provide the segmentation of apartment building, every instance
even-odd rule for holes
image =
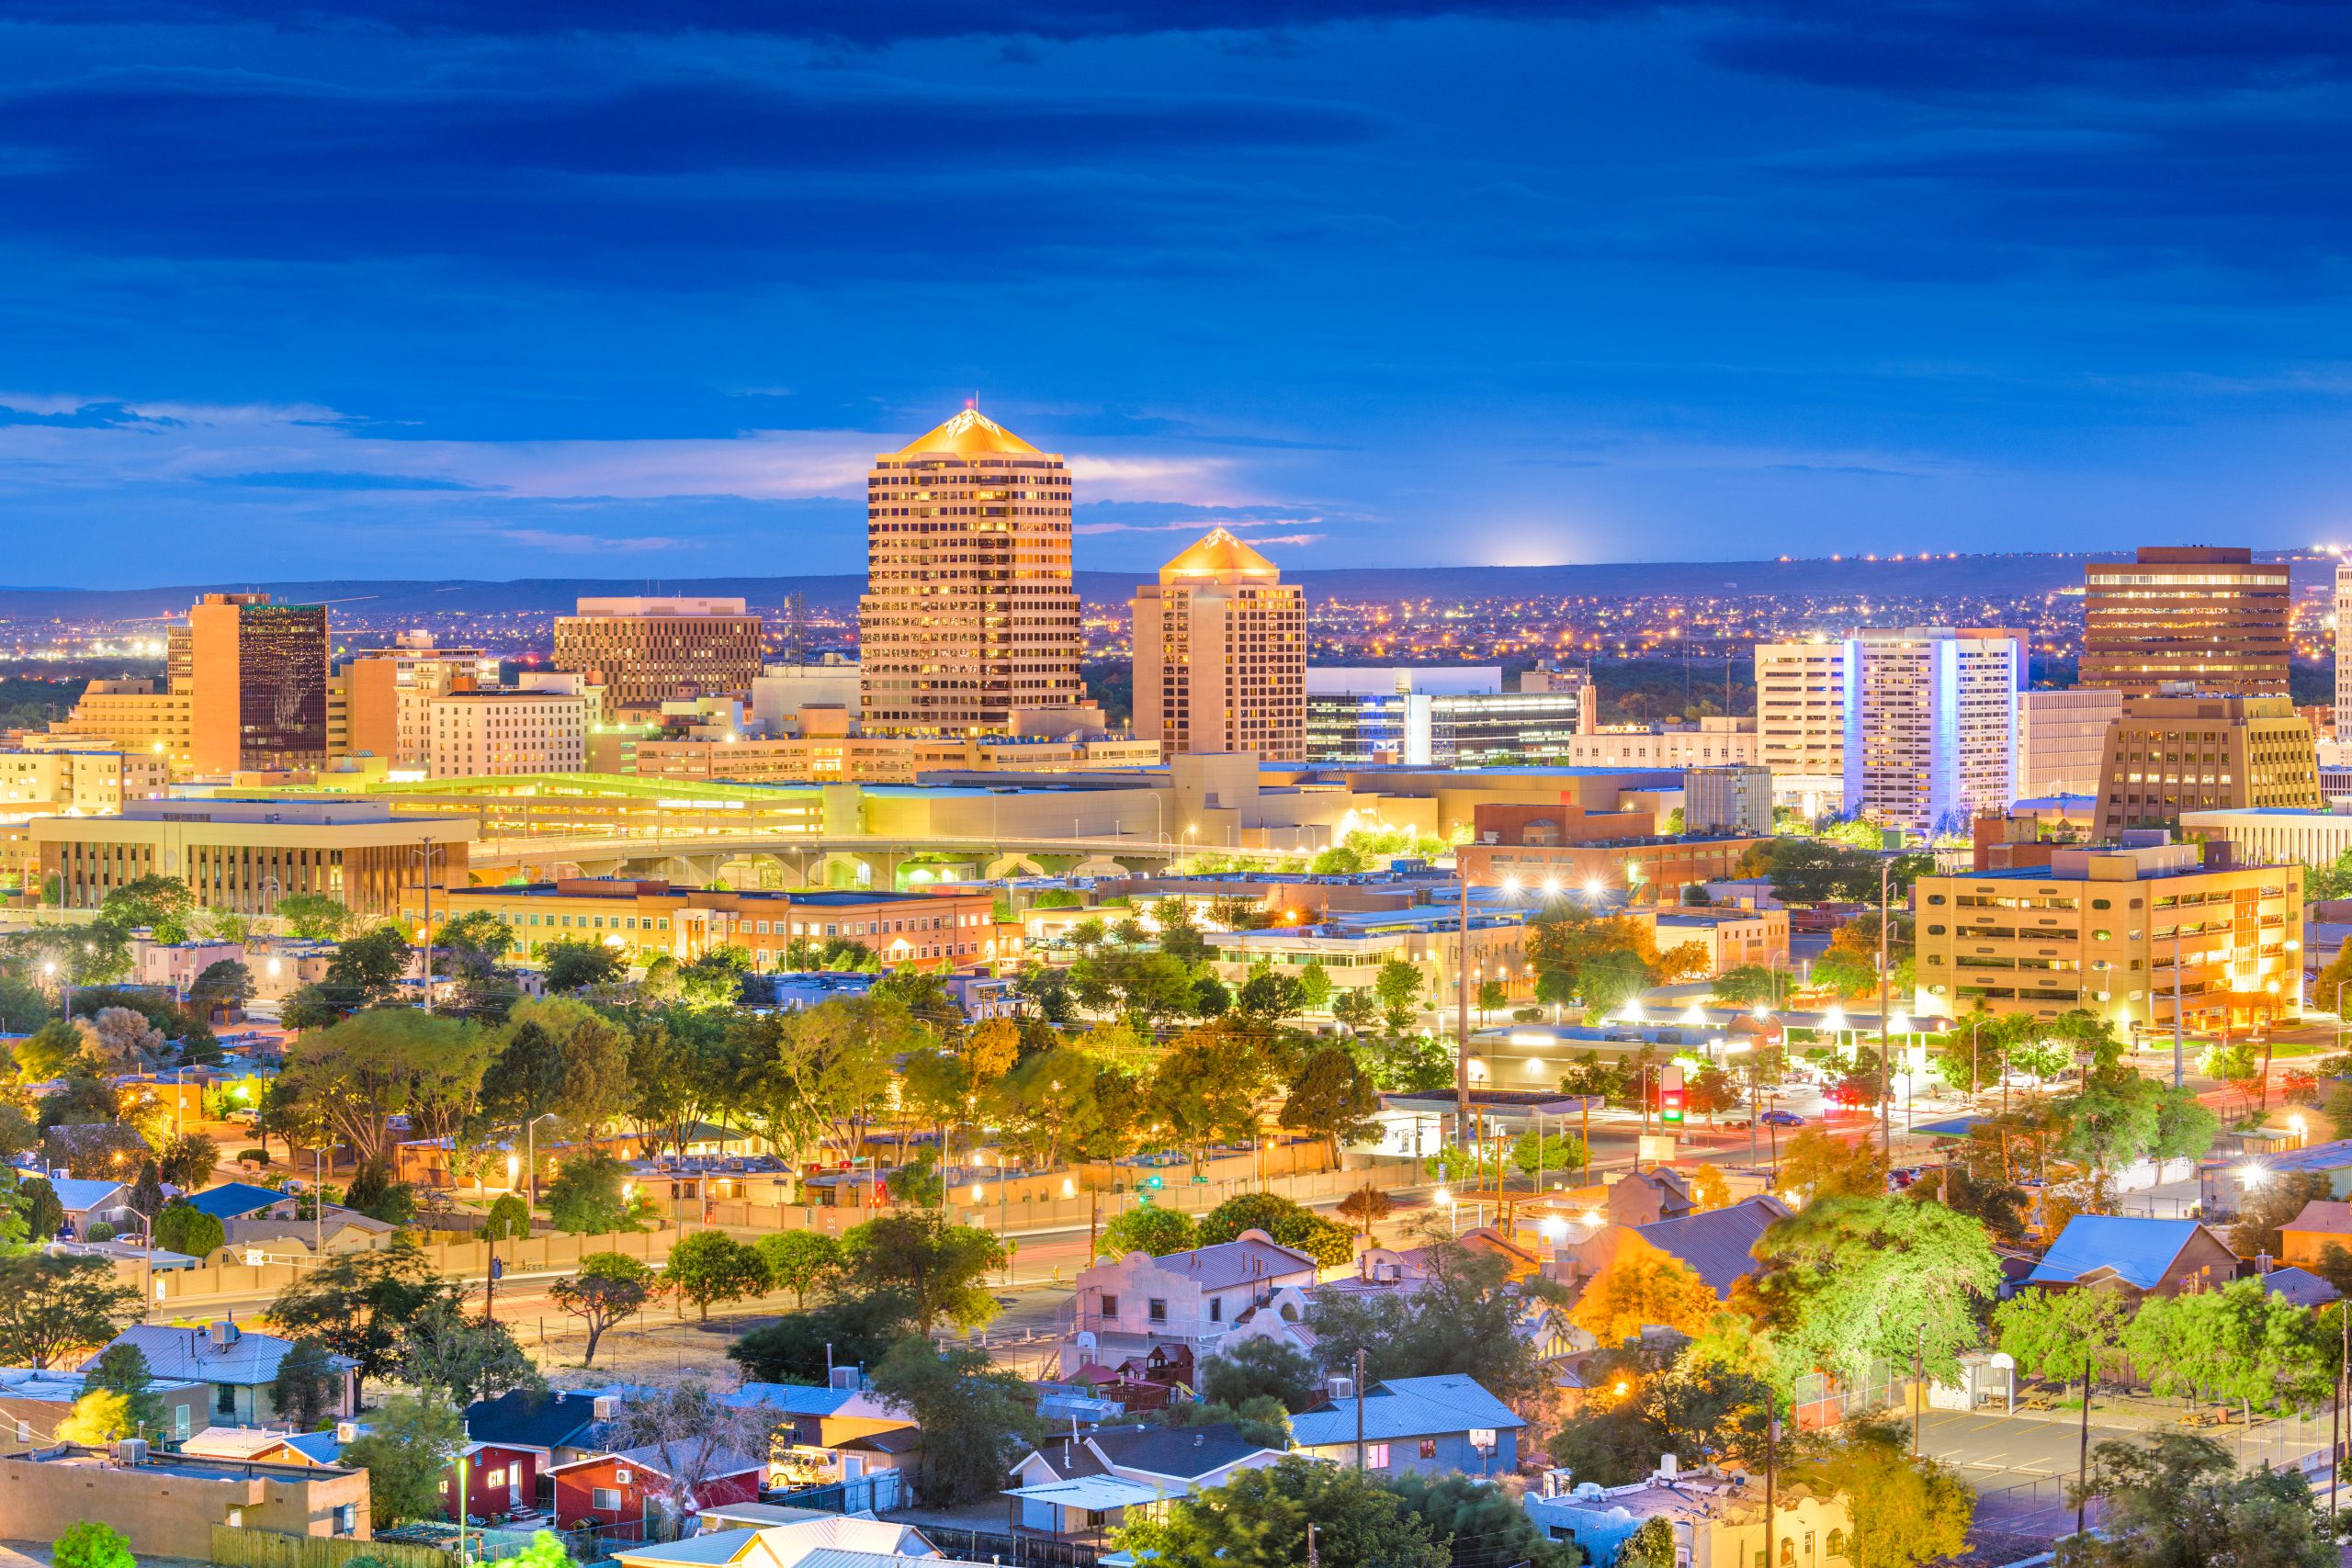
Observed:
[[[42,750],[0,751],[0,817],[51,815],[105,816],[118,814],[127,803],[164,798],[168,793],[171,768],[164,756],[149,751]]]
[[[433,777],[468,777],[581,772],[585,767],[588,705],[582,697],[552,692],[501,691],[452,691],[429,698],[424,705],[428,737],[427,769]]]
[[[2011,634],[1945,628],[1865,631],[1848,640],[1843,750],[1845,804],[1876,824],[1917,833],[1960,832],[1978,812],[2005,809],[2013,797],[2015,705],[2020,672],[2020,641]]]
[[[1306,601],[1302,587],[1281,583],[1277,568],[1263,555],[1219,526],[1162,567],[1157,583],[1139,587],[1133,599],[1133,687],[1136,734],[1163,743],[1171,753],[1250,752],[1271,761],[1306,759]]]
[[[2109,728],[2098,792],[2098,834],[2108,840],[2130,826],[2177,826],[2186,812],[2270,807],[2315,811],[2321,805],[2315,739],[2310,725],[2287,697],[2169,694],[2127,699],[2122,713]]]
[[[656,709],[664,700],[684,695],[746,694],[763,667],[763,624],[741,597],[630,596],[579,598],[574,615],[554,619],[552,666],[556,671],[588,675],[606,689],[606,702],[616,717],[634,710]]]
[[[1570,740],[1562,760],[1573,766],[1717,768],[1758,765],[1761,749],[1755,718],[1709,716],[1693,724],[1664,724],[1584,728]],[[1581,720],[1589,715],[1595,699],[1589,686],[1580,695],[1585,708],[1578,716]]]
[[[2233,694],[2286,696],[2289,693],[2290,569],[2283,562],[2256,563],[2246,548],[2202,547],[2143,547],[2131,562],[2091,562],[2086,566],[2081,685],[2112,689],[2132,697],[2153,696],[2169,683],[2188,682],[2199,690]]]
[[[194,772],[193,693],[184,686],[175,690],[167,681],[153,679],[91,680],[67,719],[52,728],[50,742],[163,757],[174,779],[188,777]]]
[[[1756,760],[1773,773],[1778,798],[1812,817],[1841,808],[1845,787],[1846,694],[1849,673],[1849,646],[1842,639],[1758,644],[1754,656],[1758,696]]]
[[[2075,1008],[2091,1010],[2121,1030],[2141,1025],[2169,1032],[2177,1009],[2186,1029],[2243,1028],[2300,1014],[2302,1003],[2301,927],[2302,867],[2239,865],[2222,847],[2171,842],[2165,834],[2143,830],[2112,848],[2053,848],[2049,864],[1922,877],[1914,888],[1919,1005],[1956,1017],[1975,1009],[2050,1017]]]

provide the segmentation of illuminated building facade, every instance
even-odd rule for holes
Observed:
[[[1157,584],[1140,587],[1132,602],[1135,726],[1137,735],[1162,742],[1170,753],[1251,752],[1267,761],[1296,761],[1306,759],[1306,602],[1303,588],[1280,583],[1278,570],[1267,558],[1220,526],[1161,568]]]
[[[2203,694],[2170,694],[2129,700],[2108,731],[2098,795],[2098,836],[2109,840],[2128,827],[2175,827],[2185,812],[2262,808],[2316,809],[2321,805],[2315,739],[2310,724],[2285,696],[2252,697]]]
[[[2246,695],[2288,695],[2290,605],[2290,570],[2285,563],[2255,563],[2250,549],[2209,547],[2143,547],[2132,562],[2093,562],[2086,566],[2081,685],[2114,689],[2132,697],[2154,695],[2168,683],[2188,682],[2200,691]]]
[[[325,606],[275,604],[266,593],[207,594],[189,610],[186,641],[187,679],[191,692],[191,767],[200,776],[318,768],[328,759],[328,630]]]
[[[670,597],[580,598],[574,615],[555,619],[552,664],[557,671],[593,676],[605,689],[605,703],[615,714],[658,709],[662,701],[680,696],[747,694],[763,667],[763,629],[761,616],[749,613],[741,597]]]

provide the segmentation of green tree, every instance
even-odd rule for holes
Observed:
[[[154,1245],[160,1249],[180,1253],[202,1260],[226,1244],[225,1226],[220,1219],[176,1199],[164,1206],[153,1222]]]
[[[567,1158],[545,1189],[546,1203],[553,1227],[566,1234],[600,1235],[639,1229],[630,1217],[630,1201],[624,1195],[628,1183],[628,1167],[609,1153],[598,1150]]]
[[[935,1213],[889,1213],[850,1229],[842,1237],[842,1272],[846,1288],[863,1292],[889,1292],[903,1295],[910,1303],[918,1332],[927,1336],[936,1321],[944,1318],[965,1333],[989,1323],[1000,1310],[985,1283],[988,1275],[1005,1268],[1010,1258],[1001,1239],[984,1230],[951,1224]]]
[[[1563,1312],[1566,1296],[1559,1285],[1538,1275],[1515,1282],[1504,1259],[1439,1234],[1420,1248],[1425,1279],[1416,1292],[1317,1295],[1305,1318],[1323,1359],[1331,1367],[1349,1365],[1359,1349],[1364,1353],[1367,1382],[1451,1373],[1470,1376],[1508,1403],[1534,1397],[1547,1385],[1543,1363],[1523,1327],[1532,1317]]]
[[[289,1043],[280,1083],[353,1147],[362,1161],[390,1159],[394,1139],[392,1117],[406,1116],[409,1137],[452,1136],[471,1108],[487,1063],[490,1037],[478,1026],[403,1008],[358,1012],[325,1029],[303,1033]]]
[[[1315,1526],[1317,1561],[1330,1568],[1448,1568],[1453,1553],[1433,1539],[1429,1521],[1409,1511],[1395,1493],[1355,1469],[1289,1454],[1271,1467],[1237,1472],[1227,1483],[1171,1501],[1159,1518],[1128,1523],[1116,1536],[1119,1548],[1168,1568],[1267,1568],[1306,1562],[1308,1526]]]
[[[188,1006],[202,1012],[241,1010],[254,994],[254,983],[250,968],[240,961],[223,959],[211,964],[199,973],[187,990]]]
[[[1392,959],[1385,962],[1377,974],[1372,989],[1378,999],[1392,1031],[1400,1032],[1410,1026],[1413,1016],[1419,1007],[1425,979],[1419,966],[1406,959]]]
[[[138,1568],[126,1536],[103,1522],[85,1520],[75,1523],[61,1533],[54,1544],[51,1560],[55,1568]]]
[[[441,1518],[445,1477],[466,1440],[459,1412],[433,1395],[393,1395],[369,1420],[368,1432],[344,1447],[343,1463],[368,1472],[373,1525],[379,1530],[411,1519]]]
[[[1031,1388],[1014,1374],[996,1369],[987,1352],[956,1346],[936,1351],[926,1338],[901,1339],[873,1371],[875,1393],[907,1412],[924,1435],[915,1480],[922,1495],[933,1506],[956,1506],[995,1496],[1023,1442],[1035,1437]]]
[[[405,1325],[419,1319],[437,1301],[454,1295],[456,1287],[433,1270],[422,1249],[411,1242],[397,1241],[389,1249],[333,1255],[296,1278],[274,1301],[267,1314],[280,1331],[295,1337],[314,1337],[328,1349],[356,1360],[362,1377],[382,1378],[398,1371]]]
[[[1235,1195],[1202,1217],[1195,1229],[1194,1245],[1205,1247],[1231,1242],[1250,1229],[1262,1231],[1277,1244],[1307,1253],[1325,1268],[1347,1264],[1354,1256],[1352,1235],[1347,1227],[1325,1219],[1290,1199],[1271,1193],[1250,1192]]]
[[[1335,1020],[1351,1032],[1359,1033],[1370,1028],[1381,1018],[1382,1007],[1375,991],[1369,987],[1344,988],[1336,993],[1330,1004],[1330,1010]]]
[[[1539,1568],[1572,1568],[1583,1559],[1575,1547],[1547,1540],[1511,1493],[1491,1482],[1456,1473],[1409,1472],[1387,1478],[1385,1484],[1409,1514],[1422,1519],[1437,1544],[1453,1548],[1456,1563],[1471,1561]]]
[[[550,1298],[560,1311],[582,1320],[587,1337],[582,1366],[591,1366],[605,1331],[650,1305],[667,1286],[649,1265],[624,1253],[606,1251],[583,1256],[575,1274],[556,1280],[549,1288]]]
[[[288,934],[306,942],[327,942],[338,939],[350,921],[350,910],[338,899],[324,894],[297,893],[279,897],[275,912]]]
[[[105,1390],[122,1399],[130,1433],[158,1438],[169,1433],[171,1418],[164,1401],[153,1390],[151,1365],[139,1348],[127,1342],[107,1346],[85,1375],[85,1387],[91,1391]]]
[[[199,1191],[210,1185],[219,1161],[219,1147],[213,1139],[201,1134],[185,1133],[166,1142],[157,1158],[159,1179],[188,1192]]]
[[[2091,1288],[2066,1290],[2027,1290],[1996,1308],[1991,1324],[1998,1348],[2014,1359],[2019,1371],[2031,1377],[2062,1383],[2080,1381],[2090,1368],[2105,1373],[2117,1356],[2132,1316],[2132,1304],[2120,1289]]]
[[[1306,1053],[1290,1087],[1278,1122],[1283,1129],[1312,1134],[1324,1142],[1336,1165],[1340,1146],[1376,1135],[1383,1101],[1372,1077],[1352,1052],[1340,1045],[1325,1045]]]
[[[485,1240],[492,1241],[527,1238],[532,1232],[528,1208],[521,1195],[507,1193],[493,1201],[488,1209],[481,1234]]]
[[[608,984],[620,978],[625,964],[618,951],[597,942],[566,939],[542,944],[540,953],[546,987],[550,994],[571,994],[592,986]]]
[[[1792,1478],[1837,1495],[1845,1502],[1852,1527],[1851,1560],[1869,1568],[1915,1568],[1963,1552],[1974,1506],[1974,1493],[1951,1467],[1937,1460],[1911,1458],[1907,1429],[1862,1419],[1815,1442],[1792,1469]]]
[[[1510,1145],[1509,1157],[1514,1168],[1532,1177],[1540,1171],[1555,1175],[1585,1167],[1589,1156],[1584,1141],[1577,1135],[1548,1133],[1539,1135],[1532,1128],[1521,1134]]]
[[[840,1240],[824,1233],[806,1230],[786,1230],[761,1236],[755,1245],[767,1269],[773,1288],[793,1290],[797,1308],[805,1309],[809,1291],[825,1289],[842,1269],[843,1252]]]
[[[474,1403],[516,1390],[545,1392],[546,1382],[533,1360],[520,1347],[508,1323],[468,1314],[454,1296],[445,1296],[432,1303],[404,1326],[401,1365],[403,1379],[421,1391],[440,1393],[461,1411]]]
[[[187,921],[198,907],[193,894],[184,880],[150,873],[109,891],[100,904],[99,920],[124,930],[149,929],[156,942],[175,946],[187,942],[191,938]]]
[[[697,1306],[699,1320],[707,1322],[710,1304],[742,1300],[765,1292],[770,1283],[766,1268],[758,1251],[718,1230],[705,1230],[684,1236],[672,1248],[665,1269],[665,1280],[681,1297]]]
[[[137,1292],[118,1284],[112,1265],[96,1257],[21,1253],[0,1259],[0,1358],[8,1364],[47,1369],[75,1350],[105,1346],[138,1310]]]
[[[329,1352],[314,1339],[306,1337],[295,1339],[282,1359],[271,1384],[271,1407],[277,1416],[291,1423],[296,1431],[314,1430],[337,1408],[337,1396],[341,1381],[333,1365]]]
[[[1258,1397],[1272,1396],[1293,1415],[1305,1410],[1323,1397],[1317,1367],[1306,1356],[1284,1342],[1265,1336],[1253,1336],[1218,1348],[1201,1368],[1201,1397],[1207,1401],[1237,1408]]]
[[[1148,1089],[1148,1108],[1171,1146],[1188,1151],[1196,1172],[1212,1144],[1253,1140],[1260,1131],[1260,1105],[1266,1088],[1266,1066],[1262,1055],[1240,1038],[1203,1029],[1163,1055]]]
[[[82,1032],[66,1021],[53,1017],[43,1021],[32,1033],[14,1045],[14,1054],[18,1073],[27,1082],[37,1083],[61,1077],[78,1064],[87,1061],[86,1042]]]
[[[1819,1197],[1795,1214],[1773,1224],[1754,1249],[1764,1268],[1750,1282],[1784,1351],[1797,1366],[1823,1368],[1857,1380],[1874,1360],[1907,1360],[1915,1350],[1915,1336],[1924,1331],[1924,1368],[1946,1381],[1956,1374],[1959,1350],[1976,1342],[1978,1304],[1992,1299],[2000,1282],[1999,1267],[1981,1223],[1939,1206],[1887,1198]]]
[[[1621,1546],[1616,1560],[1618,1568],[1675,1568],[1677,1562],[1677,1544],[1671,1522],[1663,1516],[1645,1519]]]
[[[1103,1225],[1095,1247],[1096,1257],[1121,1258],[1132,1251],[1141,1251],[1158,1258],[1190,1249],[1195,1243],[1193,1221],[1179,1211],[1148,1203],[1143,1203],[1118,1214]]]
[[[1298,977],[1300,1001],[1304,1010],[1310,1012],[1323,1010],[1329,1007],[1333,992],[1333,984],[1326,968],[1319,960],[1311,959],[1301,968]]]
[[[2227,1449],[2205,1437],[2160,1432],[2137,1441],[2106,1440],[2094,1448],[2089,1475],[2079,1494],[2106,1504],[2099,1529],[2090,1536],[2068,1538],[2058,1558],[2068,1568],[2203,1568],[2210,1563],[2253,1568],[2335,1568],[2340,1560],[2337,1547],[2307,1483],[2297,1471],[2265,1466],[2244,1472]]]
[[[1866,1137],[1850,1144],[1825,1131],[1809,1128],[1796,1133],[1783,1151],[1780,1165],[1779,1190],[1808,1200],[1833,1197],[1871,1198],[1885,1194],[1888,1171],[1883,1155],[1873,1141]]]
[[[46,1242],[57,1235],[65,1221],[65,1211],[51,1183],[45,1178],[27,1177],[17,1182],[14,1197],[17,1209],[23,1216],[26,1236],[35,1242]]]
[[[839,1297],[805,1311],[790,1313],[741,1337],[726,1351],[748,1381],[823,1384],[831,1368],[873,1366],[915,1330],[912,1302],[903,1292],[887,1290]]]

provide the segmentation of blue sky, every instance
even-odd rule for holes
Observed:
[[[650,577],[858,570],[865,463],[978,394],[985,411],[1077,463],[1081,568],[1143,569],[1218,520],[1295,566],[1449,564],[2109,546],[2190,538],[2282,546],[2350,536],[2352,14],[2327,4],[1645,5],[1188,0],[1012,4],[368,0],[335,7],[158,0],[105,9],[31,0],[0,21],[0,513],[11,518],[7,582],[89,584],[329,575]]]

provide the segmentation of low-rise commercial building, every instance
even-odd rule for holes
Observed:
[[[1544,885],[1583,889],[1593,886],[1672,902],[1685,886],[1730,879],[1749,850],[1768,840],[1769,835],[1739,833],[1657,834],[1655,813],[1645,811],[1592,812],[1569,805],[1547,807],[1496,804],[1476,807],[1473,841],[1459,848],[1457,858],[1474,882],[1490,886],[1510,878],[1528,887]]]
[[[2185,810],[2179,815],[2182,834],[2202,840],[2225,843],[2239,863],[2286,863],[2329,867],[2352,847],[2352,798],[2338,797],[2324,808],[2257,807],[2226,809]]]
[[[1506,692],[1498,666],[1474,667],[1315,668],[1306,671],[1306,756],[1309,761],[1357,765],[1390,763],[1410,766],[1476,766],[1490,761],[1566,761],[1577,737],[1582,698],[1577,691]]]
[[[914,784],[923,774],[947,768],[1019,773],[1063,773],[1077,770],[1156,766],[1161,761],[1159,741],[1125,737],[1085,738],[871,736],[839,733],[763,739],[704,740],[640,739],[634,749],[634,770],[639,776],[756,783],[838,782]]]
[[[1769,837],[1774,830],[1774,785],[1771,773],[1758,764],[1692,767],[1684,773],[1684,829],[1690,833],[1721,831]]]
[[[119,814],[126,803],[161,799],[168,795],[171,770],[166,757],[154,751],[62,750],[37,746],[0,753],[0,817],[48,815],[104,816]]]
[[[2128,827],[2177,827],[2186,812],[2271,807],[2314,810],[2321,807],[2315,739],[2311,727],[2288,698],[2169,694],[2126,700],[2121,716],[2109,726],[2099,786],[2098,837],[2109,840]]]
[[[1761,747],[1753,717],[1708,716],[1693,724],[1658,724],[1643,727],[1622,726],[1580,731],[1569,743],[1563,760],[1575,766],[1658,768],[1712,768],[1758,764]],[[1595,700],[1589,690],[1583,698],[1589,706]]]
[[[2081,1007],[2122,1029],[2142,1025],[2168,1032],[2177,1009],[2188,1030],[2241,1028],[2301,1013],[2302,867],[2237,865],[2220,849],[2172,843],[2160,834],[2145,834],[2153,841],[2102,848],[2056,848],[2049,864],[1921,877],[1913,890],[1920,1006],[1957,1017],[1980,1005],[1994,1012],[2051,1016]]]
[[[476,828],[470,820],[395,815],[374,801],[219,798],[132,802],[116,818],[35,818],[28,826],[42,878],[55,878],[61,902],[68,908],[96,909],[109,892],[148,874],[173,876],[187,882],[199,906],[250,914],[272,914],[282,897],[300,892],[330,895],[361,914],[388,914],[397,906],[402,886],[423,879],[428,845],[433,880],[462,881]]]
[[[1336,992],[1373,987],[1385,964],[1400,960],[1414,964],[1422,973],[1422,1005],[1449,1009],[1458,1002],[1464,945],[1461,917],[1456,908],[1430,904],[1399,911],[1334,914],[1315,924],[1209,933],[1213,969],[1229,985],[1239,986],[1261,963],[1295,976],[1310,964],[1320,965]],[[1527,963],[1525,910],[1473,911],[1467,936],[1468,971],[1475,1006],[1476,988],[1488,980],[1502,983],[1512,1004],[1532,997],[1534,977]]]
[[[1789,914],[1783,909],[1659,906],[1654,908],[1634,908],[1626,914],[1649,925],[1661,955],[1679,948],[1696,946],[1704,957],[1696,977],[1713,978],[1743,965],[1787,966],[1789,963]]]
[[[369,1475],[366,1470],[156,1454],[132,1459],[85,1448],[60,1445],[0,1459],[0,1516],[24,1540],[54,1541],[79,1521],[103,1522],[125,1536],[130,1551],[141,1558],[170,1558],[199,1562],[214,1561],[213,1530],[220,1526],[285,1535],[370,1540]]]

